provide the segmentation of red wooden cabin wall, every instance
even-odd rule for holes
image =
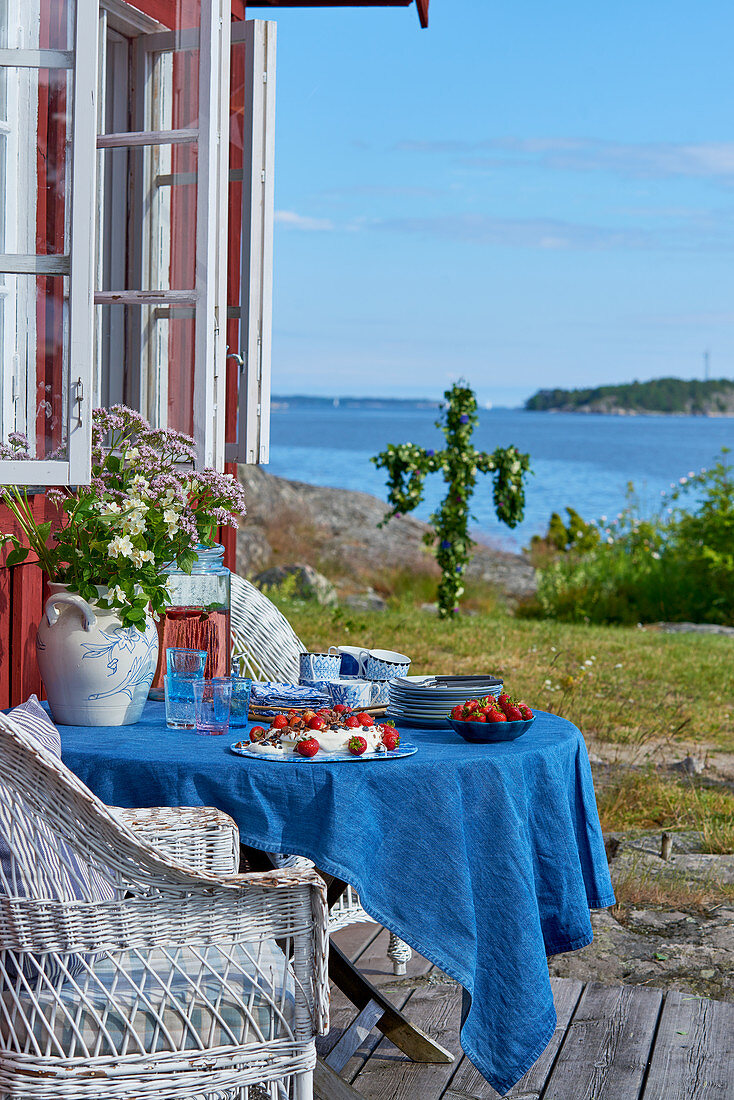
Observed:
[[[0,709],[18,704],[33,692],[43,695],[35,657],[35,638],[47,592],[47,583],[34,557],[11,569],[5,565],[7,551],[0,553]],[[55,180],[63,178],[65,142],[65,88],[52,84],[39,96],[37,246],[39,253],[64,253],[64,196],[56,191]],[[60,422],[51,424],[45,414],[44,398],[61,394],[63,301],[60,279],[38,279],[38,436],[47,440],[49,448],[60,443]],[[228,304],[238,305],[241,216],[241,183],[231,183],[230,191]],[[241,116],[244,79],[241,49],[235,52],[232,74],[232,110],[231,143],[232,168],[242,168]],[[170,21],[172,11],[184,12],[189,0],[179,3],[170,0],[137,0],[135,6],[163,22]],[[227,437],[233,439],[236,429],[237,371],[233,359],[228,362]],[[232,569],[236,569],[236,530],[221,528],[220,538],[225,547],[225,562]],[[40,522],[57,519],[57,512],[40,493],[32,498],[33,510]],[[18,533],[11,511],[0,504],[0,533]],[[56,47],[61,28],[50,23],[43,31],[43,46]],[[191,270],[191,257],[177,252],[172,258],[174,274]],[[229,347],[236,349],[238,342],[237,321],[229,321],[227,333]],[[233,16],[245,18],[244,0],[232,0]],[[186,113],[192,106],[181,101],[178,108]],[[236,474],[236,465],[227,464],[227,471]],[[51,405],[60,409],[60,395]],[[184,170],[184,165],[176,164],[176,170]],[[179,26],[186,25],[179,14]],[[64,4],[56,7],[63,14]]]

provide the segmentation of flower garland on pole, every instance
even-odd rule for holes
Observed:
[[[380,527],[392,518],[414,510],[423,500],[425,479],[428,474],[441,472],[448,489],[441,506],[429,517],[434,531],[423,536],[427,545],[435,544],[435,555],[442,574],[438,589],[438,607],[440,617],[449,617],[459,611],[458,602],[464,591],[463,577],[474,543],[468,532],[470,515],[469,503],[475,488],[478,473],[493,473],[493,505],[499,520],[513,529],[522,519],[525,505],[524,476],[530,470],[529,455],[522,453],[513,445],[497,448],[490,454],[475,450],[471,438],[478,421],[476,397],[472,389],[461,380],[445,392],[441,419],[435,422],[445,436],[447,446],[441,451],[427,450],[411,442],[392,446],[370,459],[376,466],[387,470],[388,502],[390,509]]]

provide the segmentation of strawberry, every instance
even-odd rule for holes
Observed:
[[[488,712],[486,716],[486,721],[489,723],[498,723],[504,722],[508,721],[506,717],[501,711],[497,710]]]
[[[508,709],[512,706],[514,706],[514,701],[507,693],[503,693],[498,698],[498,702],[501,709],[504,714],[509,718]]]
[[[393,751],[398,748],[400,741],[400,737],[397,731],[393,729],[384,729],[383,727],[382,743],[388,751]]]
[[[301,717],[296,714],[288,718],[288,726],[292,728],[302,725],[303,721]]]
[[[310,718],[315,716],[315,711],[309,708],[303,711],[301,716],[307,723]]]
[[[323,718],[317,715],[309,720],[308,724],[308,728],[318,731],[322,730],[326,728],[326,724]]]
[[[356,715],[356,716],[360,724],[364,727],[369,727],[374,725],[374,721],[373,717],[365,713],[360,713]]]
[[[283,714],[279,714],[272,720],[271,727],[275,729],[282,729],[288,726],[288,718]]]
[[[350,753],[356,756],[360,756],[365,753],[367,746],[367,742],[365,738],[361,736],[352,736],[348,742],[348,749]]]
[[[351,715],[345,719],[345,726],[349,728],[361,728],[361,723],[355,715]]]
[[[464,712],[462,705],[458,704],[451,711],[451,717],[455,720],[462,720]]]
[[[476,711],[470,715],[468,721],[473,722],[486,722],[486,717],[483,712]]]
[[[527,704],[523,703],[519,703],[518,708],[520,711],[524,720],[531,720],[533,717],[533,713],[531,709]]]
[[[471,711],[479,709],[480,705],[479,700],[475,699],[465,701],[464,706],[465,711]]]
[[[523,716],[521,711],[517,705],[512,703],[506,707],[505,712],[508,721],[512,722],[523,721]]]
[[[319,750],[320,746],[318,740],[314,737],[309,737],[296,743],[295,749],[297,753],[306,757],[313,757]]]
[[[250,742],[256,742],[267,736],[268,731],[266,731],[264,727],[257,725],[250,730]]]
[[[349,712],[349,707],[343,704],[336,704],[332,709],[338,714],[343,714]]]

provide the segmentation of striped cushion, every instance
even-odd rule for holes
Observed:
[[[287,1037],[294,1020],[294,980],[283,953],[272,940],[258,943],[191,949],[156,949],[144,955],[147,967],[136,952],[100,955],[93,967],[93,975],[79,982],[83,996],[68,982],[57,987],[55,996],[41,980],[34,983],[33,998],[39,1007],[35,1011],[29,994],[20,993],[21,1012],[12,1013],[16,1040],[12,1042],[4,1012],[0,1012],[0,1038],[18,1052],[33,1051],[31,1034],[44,1052],[70,1057],[103,1057],[140,1051],[159,1053],[253,1043]],[[8,1010],[12,1009],[11,994],[6,991],[1,996]]]
[[[0,822],[0,894],[17,897],[36,896],[59,901],[77,900],[102,901],[115,898],[115,889],[108,878],[91,867],[77,856],[73,849],[57,836],[42,820],[27,820],[22,827],[14,831],[12,837],[3,834],[4,826]],[[60,759],[61,753],[60,734],[34,694],[27,701],[9,712],[9,716],[38,743]],[[66,962],[72,974],[81,972],[84,968],[83,959],[72,955]],[[44,970],[50,977],[57,972],[55,956],[44,956]],[[23,970],[29,980],[34,980],[37,972],[31,961],[25,960]],[[13,970],[12,960],[8,959],[9,973]]]

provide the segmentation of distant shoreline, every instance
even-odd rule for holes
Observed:
[[[346,409],[422,411],[436,412],[440,407],[440,401],[427,398],[423,399],[376,397],[334,397],[299,395],[274,395],[271,399],[271,410],[275,412],[291,409]],[[644,418],[713,419],[734,419],[734,411],[720,411],[716,410],[697,412],[676,411],[672,412],[620,408],[605,410],[591,408],[587,406],[574,408],[555,407],[546,409],[526,409],[522,405],[514,406],[493,405],[489,407],[480,405],[479,414],[488,412],[536,415],[554,415],[571,414],[575,416],[595,416],[615,418],[624,417]]]

